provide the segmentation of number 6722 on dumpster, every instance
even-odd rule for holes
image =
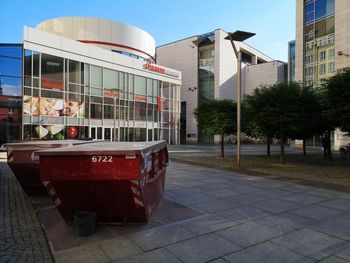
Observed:
[[[107,155],[109,156],[105,155],[98,155],[96,156],[92,156],[91,159],[93,163],[101,163],[99,162],[108,163],[112,163],[113,161],[113,156]]]

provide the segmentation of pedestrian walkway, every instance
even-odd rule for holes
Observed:
[[[39,208],[37,212],[51,245],[53,255],[57,263],[94,262],[102,263],[155,262],[266,262],[306,262],[341,263],[350,262],[350,194],[262,178],[172,162],[168,168],[167,174],[165,198],[148,225],[98,226],[95,234],[88,237],[77,237],[74,231],[74,227],[65,223],[49,201],[47,207]]]
[[[16,179],[9,169],[6,163],[6,159],[2,158],[0,160],[0,263],[13,262],[36,262],[53,262],[48,244],[37,216],[29,199],[22,190]]]

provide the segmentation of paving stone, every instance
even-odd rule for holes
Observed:
[[[266,243],[259,244],[243,250],[236,252],[224,257],[228,261],[234,263],[260,263],[264,262],[269,263],[310,263],[314,262],[314,261],[301,255],[280,246],[274,243],[270,242],[264,242]]]
[[[345,249],[335,254],[337,255],[337,256],[346,260],[350,262],[350,242],[348,246],[346,249]]]
[[[292,210],[297,208],[300,207],[300,206],[294,203],[280,200],[276,199],[271,199],[273,200],[267,200],[252,204],[252,206],[254,206],[258,208],[275,214],[284,212]]]
[[[281,246],[305,256],[310,257],[316,260],[320,260],[325,258],[345,248],[348,244],[347,242],[337,238],[331,236],[308,228],[304,228],[304,229],[287,234],[277,238],[273,239],[272,242],[276,243]]]
[[[55,260],[56,263],[78,263],[82,262],[87,263],[106,263],[110,261],[108,257],[104,252],[101,247],[97,244],[93,244],[91,245],[83,246],[71,249],[65,250],[63,250],[59,252],[54,254]]]
[[[292,202],[302,205],[308,205],[321,202],[327,200],[326,198],[321,198],[323,197],[308,194],[304,193],[296,193],[298,194],[294,194],[286,196],[279,198],[281,200]]]
[[[184,240],[188,239],[195,236],[193,233],[179,226],[175,225],[166,225],[164,226],[150,229],[134,233],[129,235],[132,240],[145,251],[146,251],[158,248]]]
[[[212,200],[204,202],[200,202],[190,205],[193,207],[200,210],[208,213],[212,213],[226,210],[231,209],[236,206],[238,205],[236,204],[230,200],[215,199],[213,200]]]
[[[224,256],[240,249],[240,247],[219,236],[215,234],[209,234],[168,246],[167,249],[168,250],[183,262],[189,262],[194,263],[198,262],[200,263],[209,261]]]
[[[340,210],[346,212],[350,212],[350,200],[342,199],[333,199],[320,203],[319,205],[331,208]]]
[[[164,249],[158,249],[143,254],[141,255],[134,256],[118,261],[111,261],[114,263],[142,263],[181,263],[181,261],[179,260],[173,255],[166,250]]]
[[[99,245],[108,257],[109,259],[113,260],[117,260],[132,256],[143,253],[143,252],[136,244],[126,237],[122,236],[112,239],[99,242],[98,243]]]
[[[331,256],[327,258],[320,261],[318,262],[321,263],[348,263],[349,261],[343,259],[333,255],[334,256]]]
[[[255,192],[254,194],[262,197],[268,199],[279,197],[290,195],[291,193],[287,191],[284,191],[276,189],[266,189],[264,190]]]
[[[242,222],[255,219],[261,217],[271,215],[271,213],[262,210],[254,207],[244,206],[242,206],[238,207],[233,208],[235,209],[230,209],[225,211],[221,211],[215,214],[225,219],[236,221],[239,220]]]
[[[231,241],[241,247],[246,248],[259,243],[267,241],[284,233],[276,229],[266,226],[253,222],[250,222],[236,226],[223,230],[217,232],[217,234],[225,238],[226,239]]]
[[[350,241],[350,219],[339,217],[337,217],[320,223],[312,226],[312,228],[318,231],[344,239]]]
[[[318,204],[316,205],[312,205],[297,209],[290,211],[291,213],[310,218],[319,221],[323,221],[340,215],[344,213],[341,211],[325,207],[323,207]]]
[[[234,202],[236,204],[242,205],[246,205],[255,203],[266,200],[268,198],[266,198],[252,194],[242,194],[232,197],[232,202]]]

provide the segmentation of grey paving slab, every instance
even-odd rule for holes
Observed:
[[[271,216],[268,216],[256,219],[254,222],[274,228],[280,231],[280,232],[287,233],[296,230],[301,229],[308,225],[316,223],[315,222],[315,221],[295,215],[286,213],[284,214],[275,215]]]
[[[279,190],[277,189],[266,189],[264,190],[255,192],[254,194],[266,198],[270,199],[273,198],[285,196],[292,194],[291,192]]]
[[[252,220],[261,217],[271,215],[271,213],[262,210],[254,207],[246,206],[241,206],[237,207],[233,208],[235,209],[230,209],[225,211],[221,211],[215,214],[225,219],[236,221],[240,220],[242,222]]]
[[[292,202],[289,202],[276,199],[270,199],[272,200],[268,200],[259,202],[252,204],[251,205],[258,208],[275,214],[284,212],[292,210],[297,208],[301,206]]]
[[[339,257],[349,261],[350,263],[350,242],[348,246],[346,249],[345,249],[335,254]]]
[[[184,240],[188,239],[195,236],[193,233],[179,226],[175,225],[166,225],[164,226],[150,229],[130,234],[129,236],[131,240],[132,240],[140,247],[145,251],[146,251],[158,248]]]
[[[350,241],[350,219],[343,217],[338,217],[320,223],[312,226],[312,228],[318,231],[344,239]]]
[[[218,198],[223,198],[221,199],[233,197],[241,194],[237,192],[232,190],[232,189],[227,188],[225,189],[216,190],[208,192],[208,195]],[[234,198],[233,199],[234,201]]]
[[[193,204],[191,204],[191,206],[205,212],[210,213],[222,211],[225,211],[231,209],[238,206],[234,202],[230,200],[215,199],[213,200],[206,201],[204,202],[200,202]]]
[[[225,263],[229,262],[225,260],[226,259],[220,258],[212,261],[208,261],[208,262],[213,263]]]
[[[333,255],[329,257],[318,262],[323,263],[346,263],[350,262],[346,260]]]
[[[340,210],[346,212],[350,212],[350,200],[342,199],[337,198],[339,199],[334,199],[330,200],[320,203],[321,206],[323,206],[331,208]]]
[[[208,234],[209,233],[234,226],[240,224],[240,221],[236,221],[224,219],[223,218],[216,215],[208,215],[197,219],[188,221],[181,224],[180,225],[186,229],[198,235]]]
[[[331,236],[323,233],[321,233],[312,229],[304,228],[305,229],[298,230],[274,239],[271,241],[281,246],[305,256],[310,257],[316,260],[320,260],[325,258],[345,248],[349,244],[345,241]]]
[[[283,232],[273,228],[254,222],[249,222],[244,224],[239,225],[223,230],[217,232],[217,234],[233,242],[241,247],[245,248],[249,247],[258,243],[264,242],[283,234]]]
[[[128,238],[124,236],[119,236],[119,237],[111,239],[98,242],[98,243],[100,247],[108,257],[109,259],[114,260],[119,260],[128,257],[143,253],[142,249],[139,247],[133,242]]]
[[[327,199],[316,195],[312,195],[304,193],[296,193],[298,194],[294,194],[278,198],[281,200],[292,202],[302,205],[308,205],[321,202],[327,200]]]
[[[203,202],[211,201],[216,199],[216,198],[212,196],[205,193],[193,193],[195,194],[185,195],[177,195],[175,194],[171,199],[177,202],[178,202],[189,205],[196,203]]]
[[[54,254],[55,260],[56,263],[68,263],[66,262],[74,263],[78,263],[82,262],[87,263],[106,263],[111,261],[98,244],[91,244],[93,245],[89,245],[75,248],[67,250],[64,250]]]
[[[270,242],[265,242],[249,248],[236,252],[224,257],[228,261],[234,263],[260,263],[264,262],[269,263],[311,263],[315,261],[308,258],[287,249],[277,245],[277,244]]]
[[[166,250],[164,249],[159,249],[145,253],[141,255],[133,256],[126,259],[121,260],[117,261],[113,261],[113,262],[117,263],[181,263],[181,261],[179,260],[173,255]]]
[[[242,248],[229,241],[215,234],[209,234],[202,236],[198,237],[169,246],[167,248],[171,253],[184,262],[189,262],[194,263],[198,262],[200,263],[205,262],[216,259],[231,253]]]
[[[289,212],[291,212],[291,213],[306,217],[317,220],[318,221],[323,221],[340,215],[344,213],[341,211],[325,207],[323,207],[318,204],[314,205],[312,205],[303,207]]]
[[[232,197],[232,202],[236,203],[237,204],[243,205],[248,204],[246,205],[251,204],[266,200],[267,198],[266,198],[252,194],[251,193],[249,194],[242,194]]]

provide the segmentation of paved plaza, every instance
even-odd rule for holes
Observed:
[[[95,234],[89,237],[78,237],[74,231],[74,226],[65,224],[50,200],[45,198],[32,200],[49,241],[52,254],[57,263],[70,262],[98,262],[102,263],[113,262],[247,262],[322,262],[342,263],[350,262],[350,194],[286,182],[222,171],[172,162],[167,171],[165,198],[148,225],[98,226]],[[4,171],[8,168],[3,162],[1,170],[1,246],[0,253],[1,262],[17,262],[13,258],[25,255],[30,263],[30,258],[38,258],[37,262],[50,262],[48,247],[36,217],[27,199],[18,187],[12,174]]]

